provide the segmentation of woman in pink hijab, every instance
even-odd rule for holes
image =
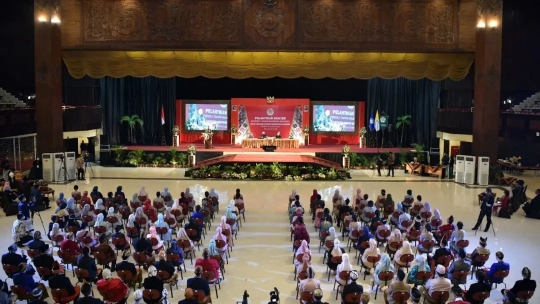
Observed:
[[[295,262],[294,260],[295,266],[298,266],[300,263],[297,258],[300,254],[307,255],[311,256],[311,252],[309,248],[308,242],[305,240],[304,239],[301,243],[300,247],[296,250],[295,257]]]
[[[152,244],[152,249],[157,252],[161,249],[163,248],[163,242],[158,234],[157,235],[156,228],[153,226],[149,228],[149,235],[148,233],[147,238]]]
[[[225,246],[221,248],[217,248],[222,254],[226,254],[228,250],[228,242],[227,237],[223,234],[221,226],[218,226],[216,229],[216,233],[213,238],[216,242],[220,240],[224,242]]]

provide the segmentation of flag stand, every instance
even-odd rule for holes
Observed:
[[[164,133],[163,128],[162,126],[161,135],[161,144],[162,146],[166,146],[167,145],[166,143],[166,139]]]

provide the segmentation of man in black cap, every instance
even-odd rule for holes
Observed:
[[[356,293],[361,294],[363,293],[363,286],[358,284],[357,285],[358,273],[356,270],[352,270],[350,274],[350,279],[351,283],[346,285],[343,287],[342,296],[342,302],[346,304],[346,297],[348,294],[352,294]]]
[[[113,272],[115,271],[116,261],[116,254],[115,252],[107,242],[107,238],[106,234],[101,234],[99,237],[99,245],[95,247],[94,248],[94,257],[97,251],[103,255],[105,268],[109,268],[109,264],[110,264],[110,268]]]
[[[33,259],[33,263],[35,267],[39,269],[41,267],[45,268],[50,270],[51,275],[43,276],[42,279],[44,280],[48,280],[51,276],[52,278],[52,269],[54,261],[54,259],[50,254],[48,245],[44,245],[40,249],[41,254],[37,256]]]
[[[344,205],[340,208],[338,221],[337,222],[337,226],[340,227],[340,223],[342,222],[342,215],[346,213],[351,214],[353,213],[351,208],[350,205],[350,200],[348,197],[345,201],[345,205]],[[349,227],[344,227],[347,228]]]
[[[82,250],[82,254],[77,260],[77,267],[81,269],[87,270],[89,275],[88,280],[92,282],[96,282],[98,278],[98,271],[94,258],[89,256],[90,252],[89,248],[85,246]]]
[[[482,200],[481,209],[477,222],[473,228],[471,229],[474,230],[478,230],[480,227],[482,223],[484,217],[487,217],[487,223],[484,232],[488,232],[492,222],[491,220],[491,216],[493,208],[494,202],[494,196],[493,196],[491,188],[487,188],[484,196]]]
[[[95,298],[92,295],[92,285],[88,283],[84,283],[81,288],[81,292],[83,295],[83,297],[78,299],[75,304],[105,304],[102,300]]]
[[[8,253],[2,255],[1,261],[3,265],[13,265],[17,266],[22,263],[26,263],[27,262],[26,257],[26,255],[24,255],[24,251],[21,250],[22,255],[16,253],[17,249],[18,249],[16,245],[14,244],[13,244],[8,247]]]
[[[131,252],[130,248],[126,248],[122,253],[122,262],[121,262],[116,265],[116,270],[118,274],[121,271],[129,271],[135,279],[135,283],[139,283],[139,289],[142,282],[142,271],[140,268],[136,268],[135,264],[130,262],[129,261],[129,257],[131,256]]]
[[[323,291],[320,289],[316,289],[314,292],[314,302],[313,300],[312,304],[322,304],[325,303],[321,301],[323,296]]]
[[[42,240],[41,232],[39,231],[35,231],[34,234],[34,239],[28,243],[28,248],[31,249],[36,250],[40,250],[41,248],[46,246],[48,249],[48,245]]]

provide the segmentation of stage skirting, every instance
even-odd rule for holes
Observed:
[[[299,149],[299,139],[283,139],[267,138],[265,139],[244,139],[242,142],[242,148],[261,148],[264,146],[275,146],[279,149]]]

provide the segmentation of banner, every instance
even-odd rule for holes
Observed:
[[[239,139],[249,138],[251,137],[256,138],[260,137],[263,130],[268,137],[274,137],[279,132],[283,138],[302,138],[302,106],[291,103],[284,103],[277,105],[264,103],[250,104],[239,105],[238,112],[238,133]]]
[[[313,131],[318,132],[354,132],[356,128],[356,106],[352,105],[318,104],[313,106]]]
[[[228,129],[228,104],[205,103],[201,102],[202,103],[185,103],[185,130],[204,130],[208,128],[212,130],[227,131]]]
[[[379,119],[380,128],[381,130],[385,130],[388,126],[388,115],[386,113],[382,112]]]

